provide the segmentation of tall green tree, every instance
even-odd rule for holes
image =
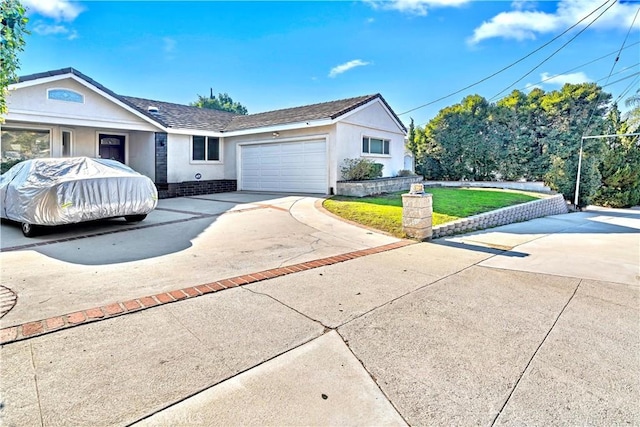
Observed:
[[[622,120],[620,111],[615,105],[608,116],[608,127],[606,131],[607,135],[621,135],[614,138],[603,138],[604,154],[599,170],[602,177],[600,185],[593,200],[599,205],[611,207],[622,208],[640,205],[640,141],[638,136],[622,136],[634,132],[630,129],[629,118]]]
[[[23,51],[25,45],[24,36],[28,33],[26,26],[28,19],[25,15],[25,9],[22,5],[19,0],[1,0],[0,7],[0,114],[5,114],[7,111],[6,100],[7,90],[9,85],[17,81],[17,71],[20,67],[20,63],[18,57],[19,52]],[[5,120],[0,116],[0,124]]]
[[[547,137],[551,166],[545,177],[545,181],[551,188],[560,192],[569,200],[574,200],[581,142],[583,136],[602,134],[605,129],[605,119],[611,96],[594,83],[585,83],[581,84],[566,84],[559,90],[547,93],[540,104],[546,113],[550,127]],[[603,155],[603,143],[601,139],[586,139],[582,141],[583,153],[580,177],[580,185],[579,206],[590,204],[600,184],[599,166]]]
[[[632,108],[626,115],[626,119],[628,122],[628,127],[629,133],[638,132],[640,129],[640,89],[638,89],[635,94],[631,96],[625,100],[625,106]]]
[[[472,180],[487,180],[492,178],[496,165],[496,148],[495,140],[491,135],[489,126],[490,106],[486,99],[478,95],[471,95],[466,97],[459,103],[441,110],[437,116],[429,122],[425,128],[424,154],[420,159],[423,170],[429,162],[429,168],[443,179],[459,180],[463,179]]]
[[[219,93],[217,97],[213,95],[213,91],[212,88],[209,97],[198,95],[198,99],[189,105],[201,108],[211,109],[230,112],[243,115],[249,114],[247,108],[238,102],[236,102],[226,93]]]
[[[517,90],[499,101],[493,106],[490,125],[490,132],[495,141],[498,155],[497,168],[497,175],[506,180],[516,180],[528,176],[528,168],[533,159],[532,140],[530,132],[529,113],[527,95]]]
[[[417,150],[418,150],[416,138],[416,132],[414,120],[415,119],[411,118],[410,121],[409,129],[407,139],[407,148],[412,154],[414,158],[414,160],[417,156]]]

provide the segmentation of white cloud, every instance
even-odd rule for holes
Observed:
[[[34,32],[40,35],[64,34],[69,33],[69,29],[62,25],[52,25],[46,24],[42,22],[37,22],[33,29]]]
[[[490,20],[483,23],[474,30],[473,36],[469,39],[469,43],[476,44],[483,40],[496,37],[519,40],[534,39],[540,34],[559,32],[569,27],[588,15],[595,9],[602,4],[602,0],[559,0],[556,11],[552,13],[530,10],[532,4],[523,4],[519,2],[511,5],[514,10],[500,13]],[[613,6],[592,24],[591,28],[598,29],[610,29],[615,28],[628,29],[633,20],[638,5],[617,2]],[[582,22],[582,26],[586,25],[599,15],[610,3],[601,8]],[[640,20],[636,20],[634,27],[640,29]]]
[[[581,72],[567,74],[553,75],[544,71],[540,76],[541,80],[540,84],[541,83],[553,85],[562,86],[567,83],[574,84],[578,84],[587,82],[592,81],[586,75],[585,73]]]
[[[166,53],[170,53],[174,52],[177,44],[176,40],[169,37],[165,37],[161,40],[163,40],[164,46],[164,50]]]
[[[421,16],[425,16],[430,8],[445,7],[456,7],[470,2],[472,0],[364,0],[376,9],[395,10],[405,13],[417,15]]]
[[[538,2],[537,1],[527,0],[513,0],[511,4],[512,8],[516,10],[533,10],[538,6]]]
[[[73,40],[77,38],[78,34],[76,30],[70,29],[63,25],[58,24],[54,25],[47,24],[41,21],[37,21],[33,27],[33,31],[37,34],[45,36],[50,35],[65,35],[68,40]]]
[[[331,78],[334,78],[340,74],[341,74],[356,67],[369,65],[371,62],[366,62],[359,59],[355,59],[357,60],[352,60],[337,66],[333,67],[330,71],[328,76]]]
[[[27,15],[29,16],[34,13],[61,21],[73,21],[84,9],[77,3],[66,0],[23,0],[22,3],[27,9]]]
[[[592,81],[584,72],[580,72],[564,74],[554,75],[547,72],[540,73],[540,82],[533,84],[528,82],[525,86],[525,90],[530,91],[536,88],[543,89],[543,85],[551,85],[561,87],[568,83],[573,84],[579,84]]]

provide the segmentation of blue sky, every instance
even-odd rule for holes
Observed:
[[[205,94],[226,92],[254,113],[380,92],[398,115],[460,89],[512,63],[564,31],[603,4],[606,0],[506,1],[433,0],[245,2],[199,1],[194,2],[23,0],[30,18],[26,49],[20,56],[22,75],[72,66],[119,94],[186,104]],[[519,79],[505,94],[514,88],[525,90],[536,85],[546,90],[558,89],[565,82],[599,81],[603,85],[614,64],[615,55],[593,60],[620,50],[640,5],[640,1],[616,3],[574,40],[545,63],[539,64],[573,37],[609,5],[612,0],[570,32],[540,52],[486,82],[430,106],[400,116],[406,124],[411,116],[422,126],[442,108],[460,101],[466,95],[477,93],[490,99]],[[608,82],[620,81],[604,88],[616,97],[632,94],[640,87],[640,47],[640,16],[637,17],[617,64]]]

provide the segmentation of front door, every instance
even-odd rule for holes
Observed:
[[[125,162],[125,135],[119,135],[99,134],[99,158],[116,160],[124,164]]]

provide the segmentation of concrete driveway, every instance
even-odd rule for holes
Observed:
[[[256,258],[265,265],[289,266],[293,269],[274,268],[272,276],[247,274],[251,282],[183,299],[162,301],[152,307],[60,329],[4,344],[0,350],[0,394],[3,406],[0,415],[5,425],[389,425],[640,425],[640,210],[601,210],[549,217],[428,243],[408,244],[337,221],[314,209],[315,199],[302,197],[293,202],[254,201],[247,204],[275,206],[222,215],[212,224],[225,223],[225,229],[236,226],[234,234],[208,227],[199,234],[241,239],[243,231],[255,232],[248,220],[241,228],[233,218],[244,216],[274,228],[268,217],[293,217],[305,223],[298,226],[319,237],[316,254],[302,253],[276,260]],[[19,259],[32,257],[77,268],[98,268],[49,258],[34,249],[1,253],[4,270],[7,256]],[[191,256],[198,255],[202,265],[216,265],[215,238],[202,245],[195,237]],[[166,281],[147,266],[146,281],[131,281],[130,287]],[[116,264],[131,274],[152,258]],[[300,238],[307,250],[315,248],[292,227],[292,242]],[[67,281],[90,285],[84,277],[64,276]],[[175,272],[170,282],[177,288],[184,286]],[[266,243],[245,241],[245,251]],[[113,287],[114,297],[128,288]],[[44,311],[45,302],[28,306]],[[311,258],[320,254],[329,256],[317,262]],[[198,282],[188,270],[183,277]],[[110,279],[96,275],[106,287]],[[265,231],[261,239],[276,239]]]
[[[221,279],[390,243],[398,239],[346,224],[322,213],[314,206],[323,199],[312,197],[237,192],[195,197],[160,200],[158,207],[142,223],[130,224],[118,219],[46,230],[40,237],[24,238],[19,227],[4,222],[1,226],[1,283],[19,295],[16,307],[0,320],[0,328],[121,301],[161,293],[181,287],[195,286]]]

